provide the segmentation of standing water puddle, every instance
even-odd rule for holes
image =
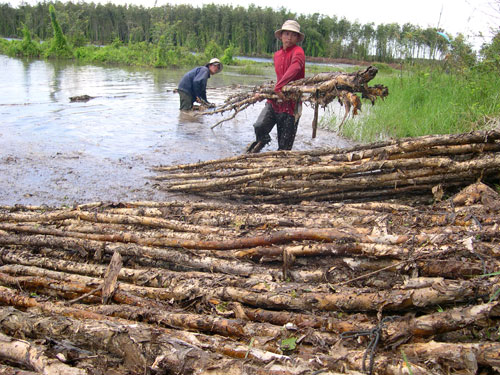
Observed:
[[[27,61],[0,55],[0,177],[0,204],[7,205],[19,204],[56,205],[103,201],[157,200],[171,198],[163,191],[156,189],[153,181],[149,180],[155,173],[150,170],[153,166],[191,163],[203,160],[217,159],[241,154],[254,137],[253,124],[265,103],[259,103],[238,114],[235,119],[223,123],[212,130],[212,125],[231,114],[196,117],[179,112],[179,97],[174,91],[186,69],[158,69],[107,67],[35,60]],[[209,78],[207,94],[209,101],[219,103],[241,86],[253,86],[272,80],[275,74],[270,67],[264,76],[246,76],[235,73],[228,67],[220,74]],[[316,139],[311,138],[312,109],[305,105],[293,150],[305,150],[329,147],[347,147],[351,143],[338,137],[333,133],[319,130]],[[87,95],[95,98],[85,102],[70,102],[70,96]],[[275,129],[272,134],[273,141],[264,151],[277,150]]]

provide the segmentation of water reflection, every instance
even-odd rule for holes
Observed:
[[[63,62],[19,60],[0,55],[0,113],[2,120],[0,126],[0,203],[45,203],[58,201],[63,198],[80,200],[145,198],[145,194],[154,194],[144,186],[152,166],[190,163],[240,154],[254,138],[253,123],[264,104],[259,103],[212,130],[211,126],[223,118],[219,115],[201,117],[180,113],[178,94],[174,91],[185,70],[181,69],[151,69],[95,66]],[[253,86],[272,79],[275,72],[270,68],[265,70],[265,76],[242,76],[226,68],[222,74],[211,77],[208,83],[208,100],[221,104],[227,96],[242,87]],[[307,149],[332,146],[343,147],[349,143],[329,133],[319,131],[317,139],[311,140],[312,109],[306,107],[301,120],[294,149]],[[87,102],[70,102],[70,97],[85,94],[95,98]],[[275,150],[278,146],[274,140],[267,150]],[[7,165],[7,160],[16,160],[16,166]]]
[[[61,90],[62,79],[61,76],[63,74],[64,68],[59,65],[60,64],[55,63],[51,65],[52,69],[52,75],[48,77],[49,81],[48,85],[50,89],[49,96],[52,102],[57,102],[57,98],[56,96]]]
[[[22,64],[24,71],[23,80],[24,84],[20,88],[24,87],[25,93],[26,98],[30,95],[29,91],[31,87],[32,87],[30,83],[31,81],[30,67],[31,63],[29,60],[22,60]]]

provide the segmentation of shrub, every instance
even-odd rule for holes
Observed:
[[[73,57],[73,54],[68,44],[60,26],[56,18],[55,7],[51,4],[49,7],[51,22],[54,33],[49,50],[47,52],[48,56],[60,57],[67,58]]]
[[[221,62],[226,65],[233,64],[234,62],[234,60],[235,48],[233,44],[231,44],[224,50],[224,54],[222,58],[221,57]]]
[[[211,59],[215,57],[220,57],[222,54],[222,48],[213,40],[211,40],[207,45],[204,52],[205,62],[206,60],[205,65]]]

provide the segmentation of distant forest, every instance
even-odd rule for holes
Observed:
[[[195,52],[203,51],[209,42],[214,42],[222,48],[233,46],[239,54],[249,56],[264,56],[272,54],[279,47],[273,33],[288,19],[297,19],[306,37],[302,44],[307,56],[391,62],[407,58],[430,59],[443,57],[450,47],[446,38],[436,32],[445,30],[433,28],[423,28],[408,23],[401,25],[396,23],[382,24],[351,22],[344,18],[331,17],[315,13],[307,15],[297,15],[284,8],[276,10],[251,5],[247,8],[213,4],[196,7],[189,5],[165,5],[146,9],[142,6],[64,2],[44,2],[34,5],[25,4],[15,8],[7,4],[0,4],[0,37],[22,38],[22,29],[25,24],[34,38],[42,40],[50,39],[53,35],[49,13],[49,7],[52,3],[56,9],[58,22],[69,42],[76,46],[87,44],[109,44],[118,39],[125,43],[149,42],[157,44],[161,36],[166,36],[169,45],[183,47]]]

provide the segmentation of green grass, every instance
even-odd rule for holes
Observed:
[[[256,64],[252,64],[248,65],[245,65],[241,67],[239,67],[238,72],[239,74],[248,75],[263,75],[265,74],[265,70],[260,66]]]
[[[342,128],[342,134],[351,139],[366,142],[392,138],[412,137],[430,134],[451,134],[486,128],[491,120],[500,116],[500,76],[494,72],[479,72],[472,70],[462,73],[447,73],[437,69],[424,70],[380,72],[368,85],[383,84],[389,88],[389,96],[383,101],[378,99],[373,107],[369,101],[363,100],[362,115],[352,118],[351,114]],[[340,120],[338,115],[323,119],[322,124],[334,130]]]
[[[404,351],[401,348],[401,353],[403,358],[404,364],[405,362],[406,367],[408,370],[409,375],[413,375],[413,372],[410,364]]]
[[[102,47],[86,46],[75,49],[75,58],[79,61],[90,63],[123,64],[123,65],[148,67],[155,66],[172,67],[200,65],[206,62],[206,57],[199,55],[194,55],[180,48],[174,48],[164,51],[161,62],[158,61],[158,57],[159,47],[149,43],[143,42],[138,43],[132,43],[128,45],[113,44]]]
[[[346,70],[337,66],[332,66],[324,64],[314,64],[316,65],[310,64],[306,64],[306,76],[310,74],[316,74],[324,72],[342,71]]]

